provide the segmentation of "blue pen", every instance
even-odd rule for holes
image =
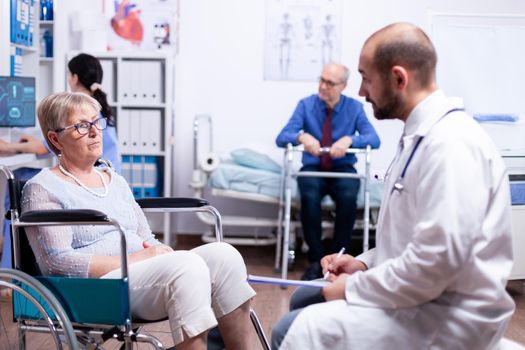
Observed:
[[[341,249],[336,256],[337,257],[333,260],[340,258],[343,255],[345,251],[345,247],[341,248]],[[327,271],[324,276],[323,278],[326,280],[327,279],[328,279],[330,272],[331,271]]]

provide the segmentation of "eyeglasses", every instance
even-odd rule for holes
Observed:
[[[328,80],[324,79],[323,77],[319,77],[318,80],[320,84],[324,84],[330,88],[332,88],[338,85],[343,84],[345,83],[343,82],[335,82]]]
[[[103,117],[101,117],[91,122],[87,121],[83,121],[72,125],[61,128],[55,130],[55,132],[59,133],[64,131],[68,129],[75,128],[80,135],[87,135],[93,126],[97,129],[101,131],[104,130],[107,126],[107,119]]]

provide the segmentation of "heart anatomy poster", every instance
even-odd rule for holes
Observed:
[[[151,50],[168,49],[178,52],[179,13],[180,5],[179,0],[104,0],[103,11],[109,25],[108,50]]]

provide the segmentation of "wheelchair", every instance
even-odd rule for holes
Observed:
[[[132,318],[129,299],[129,282],[126,240],[123,227],[115,220],[96,210],[52,210],[32,211],[21,214],[21,193],[25,182],[17,181],[8,167],[1,168],[7,179],[10,202],[10,210],[5,216],[11,220],[12,249],[13,269],[0,269],[0,289],[3,295],[0,307],[0,349],[104,349],[105,343],[111,339],[121,344],[120,349],[132,349],[143,343],[141,348],[166,349],[159,338],[143,332],[144,325],[164,320],[146,321]],[[121,270],[121,279],[108,279],[42,276],[23,228],[30,226],[61,226],[64,225],[110,225],[120,232]],[[147,198],[136,200],[144,212],[207,212],[214,216],[216,240],[222,242],[222,227],[220,213],[205,200],[192,198]],[[250,318],[263,349],[271,349],[255,311],[250,309]],[[4,299],[11,293],[11,310],[7,307],[9,303]],[[16,322],[16,327],[7,327],[9,322]],[[39,337],[29,337],[36,332]],[[102,289],[104,296],[99,294]]]

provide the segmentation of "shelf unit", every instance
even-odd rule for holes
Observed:
[[[172,86],[173,68],[172,57],[162,52],[146,52],[137,54],[126,52],[86,52],[100,59],[104,74],[102,84],[114,113],[120,150],[123,158],[123,176],[126,177],[136,197],[153,196],[169,197],[171,193],[171,180],[173,137]],[[155,231],[163,231],[165,244],[170,244],[170,213],[163,213],[163,228],[151,227]],[[155,190],[147,178],[156,169],[158,186]],[[72,51],[67,53],[67,61],[80,53],[79,51]],[[142,170],[142,175],[139,183],[135,179]],[[157,220],[149,220],[154,224]],[[159,214],[147,214],[153,216]]]
[[[54,20],[38,20],[38,34],[39,56],[38,60],[39,62],[37,84],[37,100],[40,101],[46,96],[56,91],[54,84],[54,76],[55,66],[54,53],[55,55],[54,47],[55,37],[54,24]],[[42,37],[47,30],[53,39],[53,47],[51,56],[46,56],[46,49]]]
[[[38,46],[38,25],[35,25],[39,15],[39,4],[36,0],[29,11],[30,15],[29,20],[33,37],[32,45],[28,46],[11,42],[11,1],[0,1],[0,18],[3,18],[0,22],[0,75],[9,76],[12,72],[11,54],[18,50],[19,54],[17,61],[17,76],[23,76],[36,77],[37,75],[39,49]]]
[[[75,6],[74,2],[61,0],[53,0],[53,20],[38,20],[37,32],[35,38],[38,51],[38,55],[37,59],[38,63],[37,86],[37,103],[45,97],[53,93],[63,91],[65,86],[67,69],[66,53],[72,43],[70,38],[71,34],[69,30],[69,18]],[[47,57],[43,53],[44,47],[41,43],[42,37],[45,31],[49,31],[53,39],[52,50],[52,57]],[[37,17],[40,18],[40,9]],[[39,0],[34,1],[40,3]]]
[[[31,20],[32,24],[33,41],[31,46],[27,46],[15,43],[11,43],[10,37],[11,27],[10,21],[0,21],[0,75],[10,76],[13,70],[11,59],[12,53],[18,49],[20,54],[17,58],[17,71],[15,75],[20,76],[35,77],[36,81],[36,99],[37,103],[44,97],[58,90],[56,82],[61,78],[57,78],[56,60],[52,57],[41,57],[42,53],[42,49],[40,44],[41,36],[47,29],[54,39],[56,30],[54,21],[40,21],[40,0],[34,0]],[[0,18],[5,19],[10,19],[10,15],[11,1],[0,1]],[[55,19],[57,14],[56,10],[60,9],[59,0],[54,0],[55,8]],[[57,45],[53,39],[53,51],[56,56],[57,53]]]
[[[28,77],[34,77],[36,81],[36,102],[38,103],[43,95],[48,94],[42,90],[41,86],[42,78],[39,70],[40,62],[39,58],[40,54],[39,40],[40,34],[40,25],[38,20],[40,17],[40,0],[34,0],[30,11],[31,15],[32,35],[33,35],[32,44],[27,46],[11,42],[11,0],[1,0],[0,6],[0,75],[5,76],[9,76],[14,75]],[[49,158],[40,158],[32,154],[20,154],[9,157],[2,157],[1,163],[15,169],[22,167],[31,167],[38,168],[50,166],[53,161]],[[9,128],[0,128],[0,136],[6,139],[10,139],[13,137]],[[6,185],[5,184],[5,177],[0,177],[0,198],[4,198]],[[15,75],[13,64],[10,56],[18,51],[19,55],[16,59],[17,70]],[[37,125],[33,128],[23,131],[32,134],[39,134],[38,121],[36,121]],[[4,207],[3,204],[0,209],[0,227],[3,227]]]

